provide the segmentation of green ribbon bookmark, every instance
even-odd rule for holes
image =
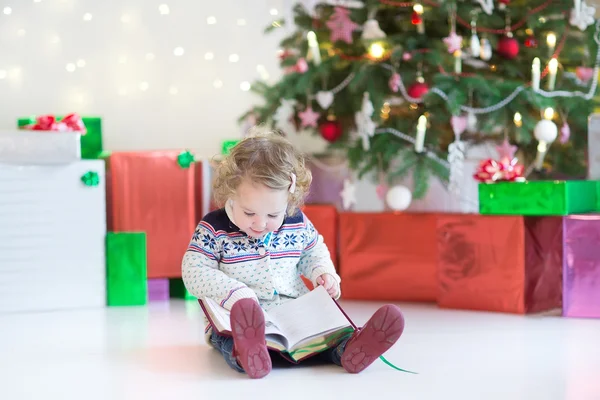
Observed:
[[[379,358],[386,364],[392,368],[399,371],[412,374],[418,374],[418,373],[402,369],[396,366],[387,360],[385,357],[381,356]]]

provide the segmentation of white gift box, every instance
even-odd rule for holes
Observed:
[[[105,166],[103,160],[85,160],[61,166],[37,165],[20,166],[0,163],[0,312],[40,311],[95,307],[104,307],[106,303],[105,245],[106,227],[105,184]],[[89,172],[95,172],[100,180],[97,186],[85,185],[81,178]]]
[[[9,131],[0,131],[0,163],[45,165],[52,164],[67,164],[81,159],[81,133],[72,132],[39,131],[23,130],[11,130]]]

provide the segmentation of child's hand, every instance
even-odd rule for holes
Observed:
[[[330,274],[325,273],[319,276],[316,280],[317,284],[324,287],[332,298],[336,299],[339,295],[339,287],[334,277]]]

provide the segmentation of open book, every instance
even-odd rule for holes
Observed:
[[[345,315],[323,287],[319,286],[312,291],[298,298],[275,307],[265,313],[266,330],[265,328],[267,347],[280,353],[291,361],[296,362],[335,346],[345,338],[352,334],[354,329]],[[215,301],[209,298],[201,298],[199,302],[214,330],[223,335],[231,336],[231,329],[229,311],[222,307]]]

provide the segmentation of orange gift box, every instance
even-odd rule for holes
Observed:
[[[339,236],[340,240],[339,259],[339,268],[341,279],[342,297],[346,299],[380,300],[387,301],[435,301],[437,292],[436,214],[422,213],[340,213]]]
[[[147,266],[148,278],[175,278],[181,276],[181,261],[197,224],[195,212],[195,195],[194,191],[195,167],[182,168],[176,160],[181,151],[148,151],[146,152],[116,152],[111,154],[107,164],[109,171],[107,178],[108,184],[108,222],[109,230],[117,232],[145,232],[147,236]]]
[[[438,302],[441,307],[448,308],[493,311],[521,314],[548,310],[560,307],[562,295],[562,217],[535,217],[468,215],[441,215],[438,220],[439,287]]]

